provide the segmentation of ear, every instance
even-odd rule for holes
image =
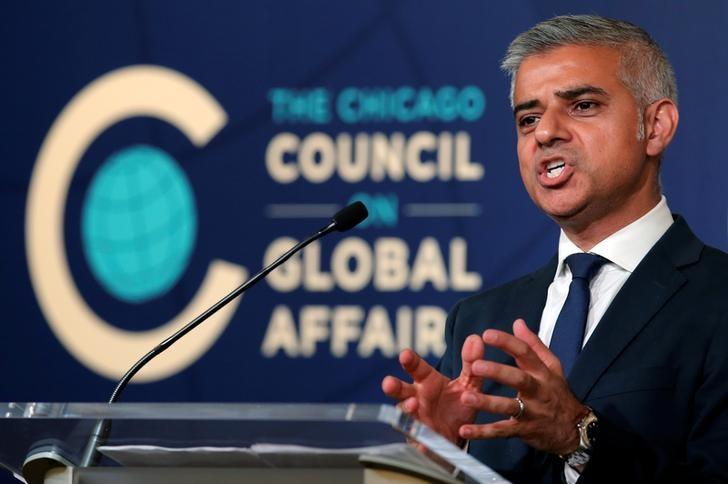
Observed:
[[[678,125],[679,115],[677,107],[672,100],[665,98],[657,101],[648,106],[645,111],[645,129],[646,155],[654,157],[659,157],[665,150],[671,141]]]

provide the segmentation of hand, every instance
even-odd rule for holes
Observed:
[[[400,353],[399,361],[403,368],[413,379],[413,383],[408,383],[392,376],[385,377],[382,382],[382,390],[388,396],[398,401],[400,408],[457,445],[461,445],[465,443],[458,433],[462,425],[474,422],[478,408],[461,404],[461,397],[466,392],[480,392],[483,378],[472,373],[473,363],[483,358],[484,350],[482,339],[476,335],[470,335],[464,342],[461,353],[462,361],[462,369],[458,378],[451,380],[440,373],[414,352],[408,349]]]
[[[525,405],[525,414],[518,419],[511,418],[484,425],[462,425],[459,435],[465,439],[518,437],[531,447],[562,455],[575,451],[579,444],[579,435],[575,424],[588,413],[588,409],[578,401],[569,388],[559,360],[540,340],[537,335],[530,331],[523,320],[515,320],[513,327],[514,335],[495,330],[486,330],[483,334],[484,343],[502,350],[514,358],[517,367],[486,361],[478,361],[472,364],[472,371],[475,376],[490,379],[515,389]],[[485,395],[472,390],[463,395],[463,402],[475,410],[512,416],[518,414],[519,406],[515,399],[497,396]]]

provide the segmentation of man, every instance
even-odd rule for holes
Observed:
[[[449,315],[446,330],[447,350],[436,370],[409,349],[400,354],[400,363],[413,380],[411,384],[388,375],[382,382],[383,392],[400,402],[400,407],[459,445],[505,476],[517,482],[699,482],[728,479],[728,255],[703,245],[692,233],[683,219],[671,215],[659,186],[659,162],[677,127],[678,115],[674,74],[664,54],[645,31],[629,23],[593,16],[564,16],[545,21],[514,39],[502,65],[512,78],[511,98],[518,137],[518,158],[522,180],[532,200],[562,228],[557,256],[537,272],[459,302]]]

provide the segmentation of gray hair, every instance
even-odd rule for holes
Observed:
[[[515,83],[515,75],[521,64],[526,58],[533,55],[542,54],[555,48],[570,45],[595,45],[613,47],[621,52],[620,71],[618,75],[623,84],[630,90],[639,106],[643,109],[658,99],[669,98],[677,105],[677,88],[673,69],[664,52],[645,30],[628,22],[592,15],[564,15],[541,22],[515,38],[508,48],[501,67],[511,78],[510,100],[512,108]]]

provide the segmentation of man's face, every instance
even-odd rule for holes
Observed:
[[[566,229],[580,230],[592,223],[618,215],[634,220],[654,205],[657,163],[646,159],[644,141],[638,140],[638,107],[632,94],[619,80],[620,55],[616,49],[598,46],[563,46],[525,59],[516,74],[514,94],[515,118],[518,134],[518,153],[520,172],[527,191],[537,205]]]

